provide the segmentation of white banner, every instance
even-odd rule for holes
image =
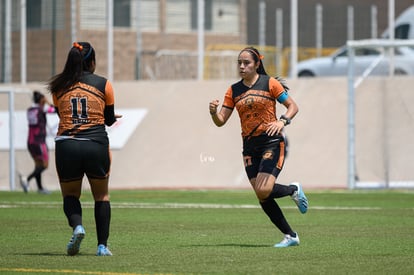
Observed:
[[[147,109],[142,109],[138,108],[136,109],[117,109],[115,113],[122,115],[123,117],[110,127],[106,127],[110,141],[111,149],[121,149],[138,126],[147,114]],[[28,125],[25,111],[18,111],[14,113],[14,146],[16,150],[27,149]],[[9,116],[8,112],[2,111],[4,112],[0,112],[0,150],[9,150],[10,141]],[[47,114],[47,137],[46,141],[49,149],[54,149],[54,139],[57,131],[59,120],[57,114]]]

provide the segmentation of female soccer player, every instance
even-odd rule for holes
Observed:
[[[285,155],[285,141],[282,131],[291,121],[298,112],[298,107],[296,103],[288,93],[288,87],[276,79],[267,75],[262,62],[263,57],[258,50],[252,47],[247,47],[240,52],[238,58],[238,67],[241,80],[229,87],[225,95],[223,105],[218,113],[219,100],[214,100],[209,103],[209,109],[213,122],[219,127],[225,124],[231,115],[235,107],[238,111],[241,123],[243,143],[243,157],[246,173],[263,210],[278,229],[285,235],[282,241],[273,246],[278,247],[286,247],[299,245],[299,236],[289,225],[275,199],[281,197],[290,196],[297,205],[301,213],[307,213],[308,201],[299,183],[293,183],[289,186],[277,184],[276,180],[283,167]],[[278,120],[276,116],[276,101],[286,107],[286,111]]]
[[[73,229],[72,237],[67,246],[67,255],[75,255],[79,252],[81,242],[85,235],[85,230],[82,224],[82,209],[80,201],[82,181],[83,177],[87,176],[95,203],[94,209],[98,244],[96,256],[111,256],[112,254],[107,245],[109,234],[111,214],[111,208],[109,198],[108,186],[111,158],[108,138],[105,125],[111,126],[121,116],[114,113],[114,95],[111,83],[103,77],[94,74],[96,64],[94,48],[88,42],[75,42],[69,52],[63,72],[51,78],[48,84],[48,89],[52,93],[54,105],[56,106],[60,120],[57,135],[55,141],[55,159],[63,200],[63,208],[69,224]]]
[[[46,113],[55,113],[56,111],[53,105],[50,104],[44,94],[38,91],[34,91],[32,97],[33,105],[27,109],[27,117],[29,129],[28,134],[27,147],[34,162],[35,166],[33,171],[27,178],[20,174],[19,175],[21,185],[25,193],[27,193],[31,179],[35,178],[38,189],[38,193],[43,194],[49,194],[50,192],[42,186],[42,173],[48,168],[49,156],[48,148],[46,142],[46,137],[47,133],[46,129],[47,121]]]

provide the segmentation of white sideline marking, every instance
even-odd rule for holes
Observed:
[[[384,182],[377,182],[363,181],[359,181],[355,183],[355,187],[358,188],[370,188],[374,189],[389,188],[414,188],[414,181],[389,181],[388,183]]]
[[[133,208],[140,209],[191,209],[189,208],[195,209],[199,208],[200,209],[257,209],[261,207],[259,205],[241,204],[242,205],[222,204],[192,203],[115,203],[111,202],[111,208],[118,209],[128,209],[126,208],[135,209]],[[21,208],[29,206],[27,205],[34,206],[44,208],[54,208],[63,204],[60,202],[9,202],[5,202],[0,202],[0,208]],[[317,210],[380,210],[384,208],[378,207],[343,207],[339,206],[335,207],[316,206],[312,206],[308,209]],[[87,208],[94,208],[94,202],[82,202],[82,207]],[[285,206],[281,208],[288,209],[296,209],[296,206]]]

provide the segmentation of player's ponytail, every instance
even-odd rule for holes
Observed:
[[[279,81],[279,82],[283,87],[285,90],[285,91],[289,91],[290,88],[287,86],[286,80],[282,78],[279,76],[275,76],[274,78]]]
[[[80,80],[83,74],[83,71],[88,71],[93,72],[95,60],[95,52],[92,46],[87,42],[74,42],[72,47],[69,51],[65,65],[62,73],[58,74],[51,78],[48,84],[48,89],[52,94],[58,92],[65,91],[68,89]]]
[[[91,71],[95,68],[92,67],[92,62],[96,63],[95,56],[95,51],[91,44],[87,42],[76,42],[75,41],[74,46],[77,45],[77,48],[80,49],[81,54],[82,56],[82,60],[83,70],[86,71]]]

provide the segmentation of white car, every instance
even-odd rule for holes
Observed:
[[[301,77],[328,76],[346,76],[348,72],[348,54],[346,46],[340,48],[331,55],[324,57],[310,59],[298,62],[297,68],[298,76]],[[355,50],[354,66],[354,71],[357,76],[362,75],[367,68],[375,65],[369,75],[389,75],[390,59],[389,51],[379,48],[360,48]],[[410,47],[401,47],[395,49],[393,60],[394,60],[394,74],[399,75],[414,75],[414,49]]]

